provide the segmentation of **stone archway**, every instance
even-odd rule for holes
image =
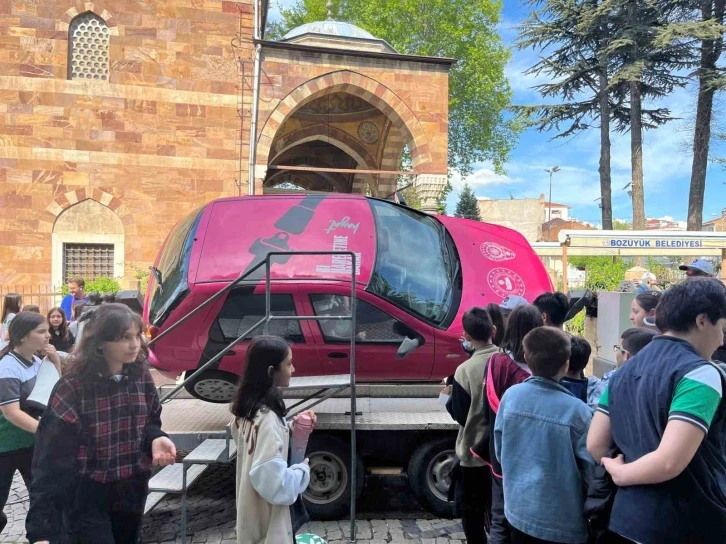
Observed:
[[[96,0],[93,2],[85,2],[76,0],[71,8],[67,10],[56,24],[56,30],[67,33],[70,28],[70,24],[74,18],[83,13],[91,12],[97,15],[103,19],[108,27],[109,34],[115,36],[119,36],[119,31],[118,24],[113,14],[106,9],[102,0]]]
[[[131,271],[130,265],[142,262],[142,248],[138,230],[133,214],[119,199],[112,194],[97,188],[85,188],[68,192],[58,197],[47,206],[45,216],[40,220],[39,231],[53,234],[52,253],[53,282],[55,283],[60,276],[59,267],[61,256],[59,252],[59,247],[67,237],[57,235],[56,228],[60,227],[59,219],[68,209],[81,203],[89,200],[108,209],[118,221],[123,231],[118,239],[119,232],[102,233],[98,234],[107,234],[111,237],[116,236],[113,240],[113,244],[118,244],[119,255],[113,258],[124,264],[116,271],[122,276],[128,276]]]
[[[347,70],[342,70],[320,76],[301,85],[287,95],[277,106],[267,119],[258,138],[255,177],[256,184],[261,185],[269,163],[272,145],[277,131],[289,117],[306,104],[326,94],[340,92],[351,94],[369,102],[383,113],[403,136],[411,151],[414,170],[424,173],[433,162],[426,135],[415,115],[410,109],[397,95],[384,85],[364,75]]]

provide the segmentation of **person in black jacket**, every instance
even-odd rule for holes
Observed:
[[[121,304],[107,304],[96,310],[88,321],[83,342],[72,355],[71,370],[58,381],[37,430],[29,510],[26,521],[27,536],[30,543],[111,544],[134,544],[138,540],[152,464],[158,466],[174,463],[176,454],[174,445],[161,430],[161,407],[155,386],[146,364],[148,355],[142,337],[143,325],[140,317]]]
[[[58,350],[69,354],[75,342],[74,336],[70,333],[68,320],[63,310],[59,307],[55,307],[50,309],[47,315],[47,319],[50,326],[49,331],[51,335],[50,343]]]

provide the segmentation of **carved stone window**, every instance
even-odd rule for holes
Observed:
[[[107,24],[102,18],[91,12],[85,12],[74,18],[70,25],[69,32],[69,79],[87,79],[107,82],[109,74],[109,30]]]

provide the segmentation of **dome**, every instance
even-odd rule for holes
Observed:
[[[374,36],[368,32],[354,25],[344,22],[332,20],[321,21],[304,24],[291,30],[283,37],[283,41],[289,40],[307,34],[314,34],[334,36],[345,38],[351,38],[371,40],[377,40]]]

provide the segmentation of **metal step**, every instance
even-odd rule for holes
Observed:
[[[299,378],[292,377],[290,384],[286,389],[292,391],[302,389],[317,389],[339,387],[350,386],[350,374],[342,374],[340,375],[314,376],[299,377]]]
[[[453,431],[458,429],[458,425],[447,412],[410,413],[400,412],[388,412],[384,413],[365,413],[356,416],[356,429],[361,431],[370,430],[391,430],[395,431],[412,430],[430,430]],[[316,430],[348,430],[350,426],[350,414],[340,414],[318,413],[317,417]]]
[[[191,465],[198,464],[203,464],[226,463],[232,458],[232,452],[228,450],[227,443],[229,442],[225,439],[207,439],[190,453],[183,459],[183,464]],[[234,441],[230,440],[229,445],[231,450],[234,445]]]
[[[184,491],[183,484],[183,472],[184,466],[181,462],[164,468],[152,478],[149,483],[149,492],[181,493]],[[194,481],[200,477],[209,465],[199,464],[189,465],[187,472],[187,480],[186,485],[187,489],[192,485]]]
[[[144,510],[144,515],[153,510],[166,495],[166,493],[162,492],[150,492],[147,497]]]

